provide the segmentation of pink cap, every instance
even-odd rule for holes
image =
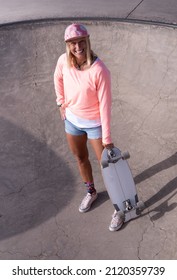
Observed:
[[[70,25],[66,28],[64,37],[65,41],[66,42],[70,40],[75,39],[81,37],[85,37],[89,36],[89,35],[86,28],[82,24],[78,24],[74,23]]]

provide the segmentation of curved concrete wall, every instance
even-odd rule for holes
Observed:
[[[151,157],[159,157],[159,154],[168,153],[170,154],[175,151],[176,147],[177,125],[176,127],[177,116],[176,111],[177,107],[176,92],[176,76],[177,68],[176,63],[177,55],[176,51],[177,37],[177,30],[173,28],[123,23],[105,23],[98,22],[94,23],[86,23],[91,35],[92,48],[105,62],[109,68],[112,74],[113,106],[112,113],[113,117],[112,122],[113,137],[116,144],[124,148],[128,148],[135,154],[137,161],[139,156],[144,160]],[[25,108],[22,119],[29,123],[34,124],[32,120],[35,116],[34,110],[37,110],[40,117],[48,116],[49,112],[52,116],[55,105],[55,99],[53,85],[53,73],[58,56],[66,50],[63,41],[63,33],[65,28],[68,23],[54,22],[50,23],[43,23],[25,24],[9,27],[4,27],[0,29],[1,41],[1,74],[0,78],[1,88],[1,103],[6,110],[2,113],[5,118],[7,114],[12,114],[11,110],[19,109],[15,119],[22,113],[21,109]],[[137,166],[142,167],[142,162]],[[38,110],[35,106],[39,106]]]
[[[25,231],[38,225],[62,210],[73,196],[73,190],[80,182],[75,164],[66,144],[63,124],[59,117],[55,102],[55,96],[53,84],[53,74],[58,56],[66,50],[63,41],[64,29],[70,22],[51,21],[47,22],[33,23],[4,26],[0,27],[0,93],[1,135],[0,142],[2,151],[0,162],[1,192],[2,192],[0,208],[1,220],[10,226],[1,232],[0,238],[3,239]],[[106,63],[112,74],[113,105],[112,110],[112,132],[115,145],[124,150],[128,149],[131,155],[130,163],[140,195],[147,204],[150,214],[155,207],[160,216],[170,210],[167,205],[169,199],[172,206],[175,207],[176,172],[177,156],[176,151],[177,143],[177,54],[176,50],[177,42],[177,32],[175,28],[114,22],[99,22],[84,22],[91,35],[92,48]],[[157,253],[152,241],[153,228],[149,226],[146,236],[146,241],[153,244],[145,251],[146,243],[142,243],[138,258],[153,258]],[[175,258],[176,251],[175,247],[176,241],[173,231],[169,231],[167,236],[162,234],[162,239],[168,240],[175,252],[168,252],[168,247],[160,254],[160,258]],[[98,166],[91,154],[97,184],[102,185]],[[26,193],[32,199],[39,199],[34,208],[33,202],[27,203],[21,199]],[[19,218],[18,226],[12,228],[18,214]],[[42,209],[47,207],[50,211],[42,214]],[[158,209],[160,200],[166,205]],[[122,258],[127,259],[126,252],[122,252]],[[10,209],[7,215],[3,215],[6,208]],[[171,218],[174,225],[176,220],[174,214]],[[40,196],[45,189],[44,199]],[[133,252],[130,258],[136,258]],[[109,253],[103,258],[110,258]],[[142,231],[145,232],[146,222]],[[46,195],[51,199],[45,200]],[[51,188],[55,189],[51,195]],[[59,197],[62,203],[58,204]],[[157,226],[156,233],[160,231]],[[24,211],[20,211],[22,205]]]

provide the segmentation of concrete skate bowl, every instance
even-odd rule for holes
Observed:
[[[38,225],[53,216],[70,202],[72,198],[75,179],[74,164],[69,165],[71,161],[65,139],[63,124],[59,117],[55,104],[55,96],[53,84],[53,73],[59,55],[65,51],[63,40],[63,34],[66,27],[70,22],[52,21],[46,21],[13,24],[0,27],[0,96],[1,108],[0,145],[1,143],[0,176],[1,193],[0,200],[0,221],[1,225],[0,238],[6,238],[27,230]],[[176,171],[177,157],[176,153],[177,119],[177,51],[177,30],[173,27],[120,22],[85,21],[85,23],[91,35],[92,48],[107,65],[112,74],[112,89],[113,95],[112,118],[112,134],[115,144],[123,150],[129,150],[131,156],[130,163],[141,198],[146,201],[150,213],[164,202],[163,215],[168,211],[176,211],[176,192],[177,182]],[[169,199],[171,208],[167,207]]]

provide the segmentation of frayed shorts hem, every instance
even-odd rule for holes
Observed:
[[[86,134],[87,134],[88,139],[98,139],[102,138],[102,128],[101,126],[90,128],[80,128],[71,123],[71,122],[67,120],[63,121],[65,122],[65,132],[72,135],[76,136],[80,136]]]

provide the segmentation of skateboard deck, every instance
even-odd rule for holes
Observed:
[[[131,171],[128,164],[127,160],[130,156],[128,152],[123,153],[117,148],[115,147],[109,150],[105,148],[102,153],[101,162],[103,180],[109,196],[111,200],[113,205],[118,212],[124,220],[126,222],[139,216],[144,207],[144,203],[141,201],[139,201],[136,188]]]

